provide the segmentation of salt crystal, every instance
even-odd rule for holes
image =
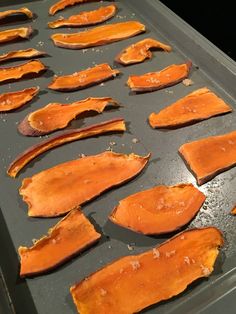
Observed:
[[[160,257],[160,253],[158,249],[155,248],[152,250],[153,254],[153,258],[156,259]]]
[[[135,260],[137,261],[131,261],[130,263],[134,271],[135,270],[136,270],[140,268],[140,264],[139,261]]]
[[[166,257],[170,257],[174,255],[176,252],[176,250],[173,250],[169,252],[166,252]]]

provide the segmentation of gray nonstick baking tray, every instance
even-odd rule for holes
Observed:
[[[183,182],[191,182],[195,184],[195,179],[186,167],[178,154],[178,149],[183,143],[203,137],[229,132],[235,129],[236,121],[235,112],[176,130],[164,131],[153,130],[146,121],[151,112],[157,111],[194,90],[207,85],[235,109],[236,91],[236,67],[235,63],[158,1],[154,0],[139,1],[135,0],[123,1],[115,1],[119,9],[117,16],[106,23],[120,22],[127,20],[139,20],[147,26],[147,32],[136,37],[105,46],[81,50],[69,50],[55,47],[50,39],[50,35],[56,32],[72,32],[66,29],[52,30],[47,29],[47,22],[56,18],[48,16],[48,9],[56,0],[30,1],[1,1],[0,9],[18,8],[24,5],[37,14],[32,21],[22,20],[0,25],[0,30],[22,26],[32,25],[34,31],[32,39],[0,46],[1,53],[6,51],[34,47],[47,52],[48,56],[41,59],[49,68],[45,74],[35,79],[26,79],[15,83],[0,85],[0,93],[38,85],[41,89],[39,96],[23,108],[12,113],[0,115],[1,148],[0,153],[0,208],[0,258],[2,295],[0,313],[47,314],[71,314],[76,312],[69,290],[70,286],[110,262],[122,256],[142,252],[162,242],[172,236],[150,237],[134,233],[112,224],[106,218],[119,200],[132,193],[160,184],[172,185]],[[17,249],[20,245],[30,246],[33,240],[46,234],[48,229],[56,223],[59,219],[40,219],[27,217],[27,207],[18,194],[22,179],[59,163],[76,158],[81,154],[96,154],[110,148],[110,141],[117,144],[111,147],[117,152],[143,154],[152,153],[151,161],[144,171],[132,181],[118,188],[109,191],[83,207],[83,211],[103,236],[98,244],[50,273],[30,279],[20,279]],[[207,195],[207,201],[200,211],[187,228],[212,225],[221,228],[225,237],[225,245],[217,261],[214,273],[207,279],[198,280],[179,296],[143,311],[143,313],[231,313],[235,313],[236,281],[236,218],[231,216],[229,212],[235,203],[236,167],[217,177],[199,188]],[[28,138],[20,135],[17,131],[17,124],[30,112],[50,102],[63,102],[67,103],[89,97],[110,96],[119,101],[122,106],[118,109],[107,110],[101,115],[91,116],[73,121],[69,128],[84,126],[121,116],[127,121],[128,131],[123,134],[111,134],[75,142],[62,146],[44,154],[26,166],[15,180],[7,176],[6,169],[11,161],[21,152],[33,144],[40,142],[43,138]],[[173,63],[180,63],[191,59],[194,65],[190,77],[195,84],[186,88],[182,83],[156,92],[136,95],[131,93],[125,84],[129,74],[138,74],[161,69]],[[54,74],[69,74],[103,62],[107,62],[120,70],[122,75],[101,85],[70,93],[52,92],[46,88]],[[124,67],[113,62],[114,58],[121,49],[145,37],[154,37],[173,46],[173,52],[167,53],[156,51],[152,59],[140,64]],[[101,3],[96,2],[67,8],[55,16],[68,16],[77,12],[97,8]],[[20,61],[5,64],[11,66]]]

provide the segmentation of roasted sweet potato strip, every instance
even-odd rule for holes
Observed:
[[[57,28],[66,26],[71,27],[79,27],[93,25],[101,23],[105,21],[106,21],[114,16],[116,12],[116,6],[112,4],[112,5],[107,6],[103,6],[95,10],[91,11],[86,11],[79,13],[80,14],[70,16],[68,19],[63,18],[59,18],[59,19],[48,23],[49,28]]]
[[[33,48],[30,48],[25,50],[11,51],[7,53],[0,55],[0,63],[3,62],[10,60],[21,59],[29,59],[46,55],[46,53],[41,51],[39,51]]]
[[[177,65],[174,64],[169,66],[158,72],[152,72],[137,76],[131,75],[128,80],[127,83],[131,90],[135,92],[147,92],[161,89],[170,86],[174,85],[180,82],[189,75],[190,70],[191,66],[191,61],[186,63]]]
[[[30,26],[28,27],[24,27],[15,29],[11,29],[5,30],[0,32],[0,44],[3,43],[12,41],[16,39],[28,39],[32,33],[33,31],[31,27]]]
[[[191,184],[181,184],[174,186],[157,186],[148,190],[142,191],[127,197],[119,202],[119,204],[113,211],[109,217],[111,221],[128,229],[145,234],[159,234],[171,232],[176,230],[188,223],[197,213],[205,200],[205,195],[197,189]]]
[[[77,309],[80,314],[97,314],[112,313],[121,314],[136,313],[151,305],[171,298],[181,293],[196,279],[209,276],[213,270],[214,264],[219,252],[219,247],[223,246],[223,238],[221,233],[218,229],[211,227],[206,228],[189,230],[181,233],[153,249],[137,255],[123,257],[115,261],[94,273],[79,283],[71,287],[70,291]]]
[[[101,236],[94,228],[94,227],[79,209],[73,209],[69,214],[57,223],[54,227],[49,229],[48,235],[41,238],[31,247],[24,247],[20,246],[18,250],[21,261],[20,276],[22,277],[35,275],[43,273],[53,269],[89,247],[99,240]]]
[[[21,107],[30,101],[37,95],[39,91],[39,87],[31,87],[33,88],[28,88],[21,90],[13,92],[8,93],[0,94],[0,112],[5,112],[9,111],[14,110]]]
[[[127,155],[110,152],[105,152],[97,155],[84,157],[76,160],[69,161],[43,171],[30,178],[24,179],[21,186],[20,191],[24,201],[28,204],[28,215],[35,217],[49,217],[58,216],[66,213],[72,209],[77,207],[93,199],[110,188],[115,187],[131,179],[142,171],[149,159],[149,155],[144,157],[133,154]]]
[[[226,104],[223,100],[207,88],[201,88],[189,94],[183,98],[179,99],[178,101],[163,109],[158,113],[152,113],[149,117],[149,121],[150,125],[154,128],[165,128],[180,127],[192,123],[204,120],[220,114],[231,112],[232,108]]]
[[[76,4],[80,4],[90,2],[94,2],[99,0],[60,0],[50,7],[49,12],[50,15],[54,15],[57,12],[61,10],[62,10],[68,6],[72,6]]]
[[[76,33],[68,34],[52,34],[51,38],[56,46],[71,49],[80,49],[90,47],[103,45],[114,42],[122,40],[136,35],[145,31],[145,26],[137,21],[127,21],[129,22],[124,22],[105,25],[96,27],[92,29],[85,31]]]
[[[126,48],[119,53],[115,59],[115,61],[116,61],[121,64],[126,65],[143,62],[145,59],[152,58],[152,54],[150,50],[151,49],[160,49],[164,51],[169,52],[171,51],[171,47],[168,45],[161,43],[161,42],[151,38],[147,38],[131,45]]]
[[[180,153],[185,160],[188,165],[195,176],[199,185],[203,184],[210,180],[220,173],[229,169],[236,165],[236,131],[234,131],[223,135],[213,136],[195,141],[182,145],[179,150]]]
[[[48,88],[59,91],[72,91],[89,87],[90,86],[95,85],[115,77],[120,73],[118,70],[113,70],[109,65],[105,63],[106,64],[100,64],[82,71],[73,73],[74,74],[63,76],[55,76],[51,84],[49,84]]]
[[[231,214],[234,215],[236,215],[236,204],[232,210],[231,209]]]
[[[33,17],[33,14],[28,8],[24,7],[23,8],[4,11],[5,12],[0,12],[0,20],[5,19],[5,18],[10,16],[12,15],[16,15],[23,14],[30,19]]]
[[[0,68],[0,83],[6,82],[10,80],[18,80],[27,75],[32,74],[38,74],[41,72],[46,70],[46,68],[44,64],[40,61],[38,60],[34,60],[12,67],[5,67]]]
[[[87,111],[95,111],[98,113],[102,113],[106,106],[110,104],[110,105],[117,106],[117,102],[109,97],[103,97],[101,98],[89,98],[69,104],[52,103],[26,116],[26,118],[18,125],[18,129],[23,135],[30,136],[38,136],[52,132],[58,129],[65,128],[71,120],[75,119],[79,115]]]
[[[78,140],[89,137],[95,136],[106,133],[113,132],[122,132],[126,130],[125,124],[122,118],[115,119],[104,122],[97,124],[91,125],[88,127],[66,131],[57,136],[51,138],[33,146],[26,150],[15,159],[10,165],[7,172],[11,177],[15,177],[20,170],[27,164],[32,160],[41,154],[51,149],[72,141]]]

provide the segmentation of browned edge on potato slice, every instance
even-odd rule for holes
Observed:
[[[45,170],[31,177],[23,180],[19,191],[22,196],[24,201],[28,204],[28,215],[32,217],[53,217],[62,215],[75,208],[92,200],[106,191],[116,187],[130,180],[139,174],[147,164],[151,154],[143,157],[133,154],[126,155],[109,151],[104,152],[96,155],[83,157],[79,159],[68,161]]]
[[[0,21],[12,15],[24,14],[24,15],[30,19],[33,17],[33,14],[28,8],[24,7],[23,8],[17,9],[8,10],[1,12],[0,13]]]
[[[66,131],[54,137],[48,139],[40,143],[36,144],[32,146],[28,149],[18,156],[16,158],[10,165],[7,171],[8,175],[12,177],[16,177],[17,173],[27,164],[32,160],[43,153],[51,149],[67,143],[89,137],[95,136],[106,133],[113,132],[124,132],[126,129],[125,123],[123,118],[117,118],[100,123],[91,125],[87,127],[71,130]]]
[[[67,18],[60,18],[54,21],[48,23],[48,27],[55,29],[56,28],[65,27],[80,27],[94,25],[104,22],[112,18],[116,13],[117,8],[116,5],[112,4],[108,6],[102,6],[97,9],[90,11],[83,11],[76,15],[73,15],[66,19]]]
[[[13,41],[17,39],[28,39],[32,33],[33,31],[32,27],[30,26],[28,27],[24,27],[13,29],[9,29],[2,31],[0,31],[0,44],[3,43]]]
[[[219,248],[223,246],[224,242],[222,234],[217,228],[211,227],[189,230],[182,232],[158,246],[141,254],[126,256],[112,262],[71,287],[70,289],[77,311],[82,314],[126,313],[136,313],[149,306],[169,299],[180,294],[193,282],[197,279],[207,277],[212,273],[216,259],[219,253]]]
[[[20,276],[23,277],[42,274],[51,270],[57,267],[91,246],[99,240],[101,236],[101,234],[97,232],[94,227],[79,208],[72,210],[53,227],[49,229],[48,234],[35,242],[33,246],[27,247],[20,246],[18,250],[20,258]]]
[[[61,0],[57,2],[49,8],[49,13],[50,15],[54,15],[57,12],[64,9],[69,6],[72,6],[76,4],[80,4],[90,2],[95,2],[99,0]]]
[[[157,40],[150,38],[146,38],[133,44],[129,46],[124,49],[116,56],[115,61],[123,65],[128,65],[138,63],[145,61],[145,59],[149,59],[152,58],[152,52],[149,50],[157,49],[162,50],[166,52],[170,52],[172,49],[170,46],[163,43]]]
[[[49,89],[60,91],[72,91],[86,88],[100,83],[115,77],[120,73],[118,70],[112,68],[106,63],[100,64],[82,71],[76,72],[70,75],[62,76],[55,76],[52,81],[48,86]]]
[[[89,111],[93,111],[98,113],[102,113],[105,108],[109,105],[118,106],[118,103],[113,99],[109,97],[105,97],[95,98],[89,97],[89,98],[69,104],[51,103],[29,114],[19,123],[18,128],[19,132],[24,135],[29,136],[38,136],[51,133],[56,130],[65,128],[69,123],[79,115]]]
[[[47,69],[46,67],[41,61],[37,60],[33,60],[25,63],[22,63],[16,66],[10,67],[4,67],[0,68],[0,83],[4,83],[8,81],[12,81],[18,80],[24,77],[24,76],[36,74],[36,75],[46,70]]]
[[[80,49],[108,44],[114,42],[129,38],[139,34],[145,32],[145,25],[144,25],[137,21],[126,21],[128,22],[123,22],[104,25],[100,26],[84,31],[70,34],[58,33],[52,35],[51,38],[56,46],[69,49]]]
[[[109,217],[112,222],[116,224],[134,231],[148,235],[154,235],[172,232],[179,229],[191,221],[200,209],[205,200],[205,195],[191,184],[180,184],[173,186],[156,186],[150,189],[138,192],[127,197],[121,200],[117,206],[113,210]]]
[[[1,94],[0,95],[0,112],[5,112],[17,109],[21,107],[30,101],[37,95],[39,91],[39,87],[30,87],[32,88],[27,88],[22,90],[18,90],[18,91]]]
[[[189,60],[188,62],[181,64],[173,64],[165,68],[158,72],[152,72],[141,75],[133,75],[129,76],[127,83],[130,89],[134,92],[149,92],[161,89],[170,86],[175,85],[180,82],[185,78],[188,77],[192,64]]]
[[[37,57],[45,56],[46,52],[36,50],[38,49],[30,48],[24,50],[10,51],[1,55],[0,56],[0,63],[5,62],[10,60],[21,59],[29,59]]]
[[[194,175],[196,177],[198,185],[202,185],[224,171],[228,170],[236,165],[236,131],[235,131],[221,135],[208,137],[198,140],[184,144],[179,148],[179,152]]]
[[[214,93],[205,87],[194,91],[186,96],[178,100],[174,103],[166,107],[157,113],[151,113],[149,117],[149,121],[150,125],[154,128],[174,128],[181,127],[186,125],[204,120],[222,114],[232,112],[232,108],[228,105],[220,98]]]

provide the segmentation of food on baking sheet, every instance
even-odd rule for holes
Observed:
[[[219,248],[223,246],[224,241],[221,233],[217,228],[211,227],[189,230],[182,232],[153,249],[137,255],[131,255],[123,257],[107,265],[73,286],[70,290],[77,309],[80,314],[130,313],[136,313],[149,306],[162,301],[167,300],[183,292],[191,283],[200,278],[207,277],[212,273],[217,256],[219,252]]]
[[[231,209],[231,214],[236,215],[236,204],[232,210]]]
[[[126,127],[123,118],[115,118],[117,119],[110,120],[100,123],[88,126],[88,127],[71,130],[66,131],[54,137],[48,139],[44,141],[32,146],[28,149],[18,156],[16,158],[10,165],[7,171],[8,175],[14,178],[20,170],[27,164],[32,160],[41,154],[51,149],[67,143],[89,137],[95,136],[106,133],[113,132],[122,132],[126,130]]]
[[[135,92],[147,92],[161,89],[170,86],[174,85],[180,82],[189,75],[190,70],[191,66],[191,62],[187,62],[187,63],[175,65],[175,64],[169,66],[158,72],[152,72],[141,75],[133,75],[129,76],[127,83],[131,90]]]
[[[76,4],[80,4],[90,2],[94,2],[99,0],[61,0],[57,2],[49,8],[49,13],[50,15],[54,15],[57,12],[61,10],[62,10],[68,6],[72,6]]]
[[[236,131],[232,131],[234,132],[227,133],[223,135],[213,136],[205,138],[188,143],[185,144],[180,147],[179,152],[180,153],[195,176],[199,185],[203,184],[210,180],[220,173],[229,169],[236,165]]]
[[[152,58],[152,52],[149,50],[155,49],[159,49],[164,51],[169,52],[171,51],[171,47],[168,45],[161,43],[161,42],[151,38],[147,38],[131,45],[127,47],[120,52],[114,60],[121,64],[126,65],[143,62],[145,59],[149,59]]]
[[[29,59],[46,55],[46,53],[41,51],[39,51],[33,48],[29,48],[25,50],[23,50],[11,51],[7,53],[0,55],[0,63],[3,62],[10,60],[21,59]]]
[[[150,156],[148,155],[144,157],[133,154],[127,155],[107,151],[100,154],[92,156],[87,156],[79,159],[66,162],[55,166],[39,173],[30,178],[24,179],[21,186],[20,191],[24,201],[28,204],[28,215],[35,217],[52,217],[62,215],[75,208],[93,199],[110,188],[115,187],[130,180],[135,176],[140,173],[147,163]]]
[[[18,91],[1,94],[0,95],[0,112],[5,112],[9,111],[14,110],[21,107],[30,101],[37,95],[39,91],[39,87],[34,87],[30,88],[27,88],[22,90],[18,90]]]
[[[107,6],[103,6],[95,10],[90,11],[86,11],[79,13],[80,14],[70,16],[68,19],[64,18],[60,18],[57,20],[48,23],[49,28],[57,28],[66,26],[71,27],[79,27],[98,24],[108,20],[108,19],[112,18],[115,14],[117,9],[115,5],[111,5]]]
[[[66,127],[70,121],[74,119],[79,115],[88,111],[94,111],[98,113],[102,113],[106,106],[110,105],[114,106],[118,106],[116,101],[109,97],[103,97],[99,98],[89,98],[69,104],[51,103],[46,106],[31,113],[26,116],[23,120],[18,126],[18,130],[24,135],[29,136],[38,136],[50,133],[58,129],[61,129]]]
[[[207,119],[220,114],[231,112],[232,108],[228,105],[220,98],[215,94],[207,88],[202,88],[195,91],[180,99],[176,102],[170,105],[163,109],[158,113],[152,113],[149,117],[149,121],[150,125],[154,128],[165,128],[180,127],[192,123]]]
[[[52,82],[48,85],[48,88],[59,91],[72,91],[80,89],[83,89],[100,83],[110,79],[116,77],[120,72],[117,70],[112,69],[108,64],[104,63],[105,64],[100,64],[88,69],[73,73],[74,74],[63,76],[56,76],[54,77]]]
[[[90,47],[103,45],[114,42],[122,40],[136,35],[145,31],[145,26],[137,21],[126,21],[128,22],[114,23],[96,27],[85,31],[69,34],[57,33],[52,35],[51,38],[56,46],[71,49],[80,49]]]
[[[94,227],[81,211],[80,209],[72,209],[69,213],[52,228],[49,229],[48,234],[35,242],[33,246],[29,247],[24,247],[20,246],[18,250],[20,257],[20,276],[22,277],[36,275],[49,271],[55,268],[89,247],[98,241],[101,236],[94,228]]]
[[[28,8],[24,7],[23,8],[4,11],[2,12],[0,12],[0,22],[3,19],[12,15],[18,15],[22,14],[29,18],[30,20],[33,16],[33,14]]]
[[[31,27],[23,27],[21,28],[13,29],[3,30],[5,31],[0,31],[0,44],[3,43],[13,41],[17,39],[28,39],[32,33],[33,31]]]
[[[118,205],[114,209],[108,218],[114,223],[137,232],[145,234],[159,234],[171,232],[176,230],[187,224],[197,213],[205,200],[205,195],[191,184],[181,184],[174,186],[156,186],[150,189],[133,194],[120,201]]]
[[[27,75],[32,74],[38,74],[41,72],[46,70],[45,66],[41,61],[37,60],[33,60],[22,64],[16,65],[18,66],[8,67],[1,67],[0,70],[0,83],[1,83],[14,80],[18,80]]]

